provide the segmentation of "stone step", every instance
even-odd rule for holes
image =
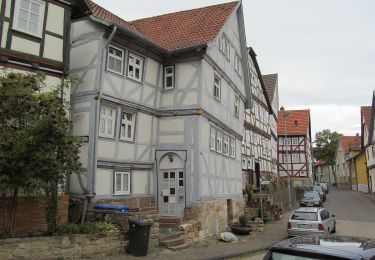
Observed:
[[[180,223],[180,218],[174,217],[160,217],[159,220],[160,223]]]
[[[175,246],[170,247],[168,248],[174,251],[178,251],[184,249],[189,248],[191,244],[189,243],[185,243],[177,246]]]
[[[159,236],[159,241],[162,242],[166,241],[180,237],[181,234],[177,233],[173,233],[169,234],[163,235],[161,233]]]
[[[179,246],[183,244],[185,244],[185,238],[183,237],[179,237],[175,238],[159,242],[160,245],[168,248]]]

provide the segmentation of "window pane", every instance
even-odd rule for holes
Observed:
[[[165,79],[167,80],[166,85],[168,87],[172,87],[173,85],[173,81],[171,76],[170,76]]]
[[[140,64],[140,60],[139,59],[135,59],[135,62],[138,66]]]
[[[183,178],[183,172],[179,172],[179,178]]]
[[[21,9],[19,13],[19,17],[20,21],[21,19],[25,21],[26,22],[27,22],[28,16],[28,12],[24,10]]]
[[[125,115],[127,120],[130,121],[132,121],[132,114],[126,113]]]
[[[105,132],[105,120],[104,119],[100,119],[100,133],[104,134]]]
[[[175,178],[175,172],[170,172],[170,178],[173,179]]]
[[[116,191],[121,191],[121,174],[116,174],[115,180],[116,178],[115,183],[116,183],[115,188]]]
[[[108,68],[112,70],[115,70],[115,59],[113,57],[109,57],[108,62]]]
[[[169,197],[167,196],[163,196],[163,201],[167,203],[169,202]]]
[[[123,174],[123,191],[128,191],[129,189],[128,190],[128,186],[129,182],[128,184],[129,178],[127,177],[130,177],[126,174]]]
[[[117,72],[121,73],[122,71],[122,67],[121,69],[122,65],[122,61],[120,60],[116,60],[116,64],[115,62],[116,65],[114,70]]]
[[[21,3],[21,8],[28,9],[29,9],[29,7],[30,1],[28,0],[22,0]]]
[[[173,195],[175,194],[175,188],[170,188],[170,194]]]
[[[34,2],[31,4],[31,12],[36,13],[34,14],[39,14],[40,6],[41,5]]]
[[[165,172],[163,173],[164,179],[168,179],[168,172]]]
[[[107,122],[107,133],[108,135],[112,135],[112,120],[108,119]]]
[[[172,74],[173,72],[173,71],[172,67],[168,67],[170,68],[166,68],[166,74]]]
[[[179,180],[179,187],[183,187],[184,186],[183,182],[185,182],[183,180]]]
[[[140,77],[140,71],[137,67],[135,70],[135,76],[138,80]]]
[[[131,129],[131,125],[128,125],[127,136],[127,138],[131,138],[132,136],[131,137],[132,134]]]
[[[27,28],[27,21],[22,19],[19,19],[18,26],[20,28],[26,30]]]
[[[133,66],[129,66],[129,76],[133,76]]]

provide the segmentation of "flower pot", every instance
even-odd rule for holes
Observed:
[[[239,235],[248,235],[251,231],[251,227],[247,226],[245,226],[233,225],[232,227],[231,225],[231,230],[234,234]]]

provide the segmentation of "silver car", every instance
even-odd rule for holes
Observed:
[[[288,224],[288,229],[287,231],[289,236],[312,235],[323,234],[327,234],[336,232],[336,226],[335,215],[329,213],[325,208],[307,207],[303,207],[294,211],[291,215]]]

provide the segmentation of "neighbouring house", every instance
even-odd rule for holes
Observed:
[[[330,185],[331,185],[335,183],[335,179],[332,166],[327,164],[324,160],[319,160],[314,163],[314,171],[315,181],[319,183],[326,183]]]
[[[352,189],[351,184],[351,178],[350,171],[351,165],[350,158],[354,157],[358,153],[359,145],[360,147],[361,137],[358,135],[354,136],[342,136],[339,138],[336,150],[335,159],[336,167],[335,171],[337,183],[337,187],[347,189]]]
[[[265,86],[256,57],[256,54],[252,48],[249,48],[248,64],[250,71],[251,92],[252,100],[252,109],[245,109],[244,124],[244,137],[242,143],[242,166],[244,183],[256,184],[258,188],[260,184],[260,177],[267,174],[272,175],[271,139],[270,123],[269,122],[272,111],[271,103],[267,94]]]
[[[267,75],[262,75],[268,97],[271,103],[272,110],[270,114],[269,125],[270,125],[271,141],[271,170],[274,176],[278,178],[278,149],[277,151],[278,144],[277,129],[278,113],[279,105],[278,82],[278,74],[271,74]]]
[[[238,217],[244,206],[242,191],[241,156],[241,145],[243,132],[244,110],[250,106],[250,95],[245,32],[241,2],[232,2],[152,17],[129,22],[117,16],[91,1],[87,1],[88,7],[87,14],[71,24],[71,53],[70,57],[72,74],[81,78],[83,83],[72,88],[72,113],[74,134],[81,137],[84,142],[81,151],[81,161],[87,172],[86,176],[71,176],[69,186],[70,195],[79,198],[90,197],[92,202],[109,201],[126,203],[131,207],[144,208],[157,207],[161,218],[192,219],[198,220],[201,226],[198,236],[215,235]]]
[[[358,190],[358,175],[364,175],[362,174],[364,173],[359,170],[361,170],[365,169],[363,167],[358,169],[357,170],[357,165],[358,167],[361,160],[362,159],[364,159],[363,154],[361,154],[362,150],[360,144],[361,143],[359,143],[350,147],[349,151],[346,158],[346,164],[348,164],[349,176],[349,189],[356,190]],[[365,172],[364,172],[365,175],[367,173]]]
[[[0,21],[1,34],[0,57],[0,68],[5,69],[4,73],[13,72],[43,72],[46,76],[45,80],[46,90],[52,87],[61,86],[66,79],[69,73],[69,36],[71,17],[80,12],[79,1],[69,0],[2,0],[0,6]],[[16,225],[15,230],[16,236],[25,236],[45,231],[46,225],[44,210],[44,197],[31,197],[24,194],[19,196],[16,218]],[[68,198],[63,196],[60,200],[60,217],[62,222],[66,222],[68,214]],[[3,200],[0,199],[0,226],[3,225]],[[65,89],[65,100],[68,101],[70,97],[69,89]]]
[[[368,189],[371,194],[375,196],[375,150],[374,152],[375,136],[374,132],[375,130],[374,124],[375,110],[375,90],[373,93],[371,109],[364,107],[361,111],[361,123],[363,136],[362,143],[363,148],[366,150],[366,163],[367,167],[368,185]]]
[[[277,128],[278,138],[278,152],[279,174],[280,178],[286,178],[290,177],[295,186],[309,186],[312,182],[312,176],[311,135],[311,125],[310,112],[309,108],[304,110],[289,110],[279,111]]]

